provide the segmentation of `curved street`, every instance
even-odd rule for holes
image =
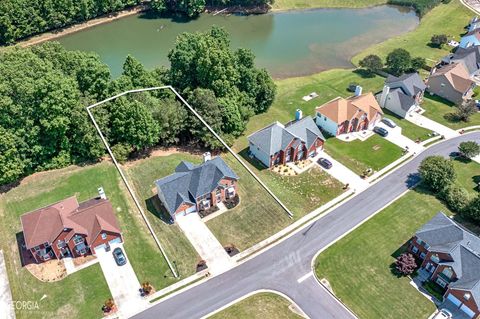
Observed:
[[[438,143],[430,147],[415,158],[338,207],[325,216],[305,227],[292,236],[242,264],[197,286],[188,289],[134,316],[135,319],[160,318],[200,318],[255,290],[264,289],[276,290],[287,295],[311,318],[354,318],[354,316],[311,276],[304,280],[299,280],[311,271],[312,260],[319,251],[324,249],[340,237],[346,234],[387,205],[419,181],[417,173],[418,164],[426,157],[432,155],[448,156],[449,152],[456,151],[460,142],[470,140],[480,141],[480,132],[473,132]]]

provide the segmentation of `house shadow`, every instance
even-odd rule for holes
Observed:
[[[146,207],[149,212],[157,218],[158,218],[162,221],[167,224],[173,224],[174,222],[172,218],[166,209],[161,203],[157,195],[155,195],[145,200]]]
[[[267,169],[267,168],[265,165],[255,158],[250,156],[249,153],[249,147],[247,147],[238,153],[242,158],[248,162],[258,170],[261,171]]]
[[[18,249],[21,265],[23,267],[30,264],[37,264],[37,263],[30,251],[27,250],[25,246],[25,241],[24,237],[23,232],[19,232],[15,234],[16,238],[17,246]]]

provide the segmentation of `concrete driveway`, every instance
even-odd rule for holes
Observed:
[[[357,191],[363,190],[369,186],[369,183],[358,175],[323,151],[315,157],[315,163],[323,170],[339,181],[344,184],[349,184],[349,187]],[[317,160],[322,157],[328,159],[332,164],[332,168],[328,169],[323,168],[322,166],[318,164]]]
[[[123,247],[123,243],[116,244],[111,244],[111,250],[107,252],[105,249],[100,249],[96,250],[96,255],[98,259],[112,296],[119,310],[118,315],[121,318],[127,318],[147,308],[149,302],[140,296],[139,290],[141,286],[134,271]],[[113,250],[118,247],[121,248],[127,258],[127,263],[122,266],[118,266],[115,261],[112,254]]]
[[[420,152],[424,149],[424,147],[407,137],[402,134],[402,128],[398,126],[392,128],[388,126],[381,122],[377,126],[381,127],[387,130],[390,133],[384,138],[387,140],[403,149],[408,148],[409,152],[414,152],[418,154]]]
[[[460,134],[456,131],[443,125],[415,112],[411,112],[405,119],[419,126],[433,131],[448,138],[459,136]]]
[[[234,263],[221,244],[201,219],[197,213],[191,213],[184,216],[178,216],[176,221],[179,226],[203,260],[206,260],[209,271],[212,275],[220,274],[234,266]]]

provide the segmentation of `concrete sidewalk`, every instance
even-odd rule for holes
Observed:
[[[408,115],[405,119],[421,127],[423,127],[433,131],[439,134],[444,136],[446,138],[456,137],[460,135],[458,132],[441,124],[430,119],[424,116],[414,112]]]
[[[4,251],[0,250],[0,310],[1,318],[10,319],[14,319],[15,315],[13,305],[12,295],[11,292],[5,262],[3,252]]]
[[[357,192],[367,188],[369,185],[369,183],[358,175],[323,151],[314,158],[317,160],[322,157],[328,159],[332,163],[332,167],[329,169],[324,168],[315,161],[316,164],[323,170],[339,181],[344,184],[349,184],[349,187],[353,189]]]
[[[234,266],[234,262],[226,252],[224,248],[201,219],[197,213],[191,213],[184,216],[178,216],[176,221],[179,226],[202,259],[206,261],[210,274],[215,275],[222,273]]]
[[[402,134],[402,128],[398,126],[392,128],[388,126],[381,122],[377,126],[381,127],[387,130],[390,133],[384,138],[387,140],[403,149],[408,148],[409,152],[414,152],[418,154],[419,152],[423,151],[425,147],[407,137]]]

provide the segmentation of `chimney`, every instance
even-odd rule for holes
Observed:
[[[302,119],[303,113],[302,115],[302,110],[298,109],[297,109],[295,113],[295,120],[297,121],[301,119]]]
[[[380,98],[380,106],[384,108],[385,106],[386,100],[390,90],[390,87],[386,85],[385,85],[383,89],[382,94]]]
[[[357,85],[355,89],[355,96],[359,96],[362,95],[363,88],[362,87]]]
[[[103,188],[104,187],[99,187],[98,190],[99,195],[101,199],[107,199],[106,196],[105,192]]]
[[[203,157],[204,163],[210,160],[211,160],[211,153],[209,152],[205,152],[203,155]]]

